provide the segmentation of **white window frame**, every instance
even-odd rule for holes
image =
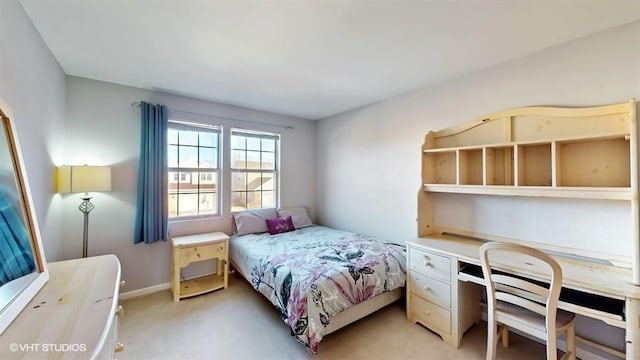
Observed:
[[[249,173],[258,174],[273,174],[273,204],[256,208],[247,208],[246,210],[269,208],[278,208],[280,201],[280,153],[281,135],[276,133],[252,130],[244,128],[232,127],[229,131],[229,146],[224,148],[229,150],[224,156],[225,159],[229,159],[229,178],[232,178],[234,173],[239,172],[244,172],[247,177]],[[233,168],[231,159],[233,150],[231,138],[235,134],[246,137],[251,137],[261,139],[270,139],[275,140],[274,155],[274,169],[259,169]],[[243,191],[234,191],[232,184],[229,184],[229,210],[231,213],[244,210],[237,209],[233,210],[233,200],[234,194]],[[245,194],[248,194],[249,190],[245,188]],[[262,156],[262,149],[260,151]],[[262,157],[260,162],[262,163]]]
[[[169,216],[169,221],[184,220],[211,217],[220,217],[223,212],[222,205],[222,198],[224,195],[224,191],[221,180],[223,169],[221,160],[223,156],[223,130],[221,126],[215,125],[209,125],[178,120],[170,119],[168,127],[170,129],[203,132],[208,132],[217,134],[217,167],[213,168],[205,168],[167,167],[167,173],[181,173],[186,177],[185,172],[198,173],[197,178],[199,183],[201,173],[216,173],[211,178],[216,180],[216,187],[215,191],[216,197],[216,212],[210,213],[200,214],[198,208],[198,214],[194,215],[179,215],[179,206],[177,209],[178,216]],[[178,184],[183,182],[182,176],[178,176]],[[167,197],[171,196],[171,191],[169,188],[167,192]],[[197,194],[200,194],[200,184],[198,184]],[[170,182],[173,179],[169,176],[167,176]],[[167,149],[169,149],[169,141],[167,141]],[[199,143],[196,148],[201,148]],[[176,200],[178,205],[180,200]]]

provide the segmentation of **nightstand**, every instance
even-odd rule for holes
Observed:
[[[228,245],[229,237],[225,234],[221,232],[206,233],[176,237],[172,238],[173,250],[173,262],[171,279],[173,296],[174,302],[178,302],[180,299],[205,293],[219,289],[228,287],[228,275],[229,271],[228,250]],[[213,259],[217,259],[217,269],[216,274],[204,276],[184,281],[180,280],[180,271],[191,263]]]

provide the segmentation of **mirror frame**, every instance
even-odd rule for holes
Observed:
[[[2,123],[2,131],[6,134],[9,147],[9,151],[12,158],[16,181],[28,234],[29,234],[36,268],[35,272],[36,276],[23,287],[9,302],[6,306],[0,309],[0,335],[29,303],[32,299],[45,284],[49,280],[49,275],[43,247],[33,205],[25,168],[21,153],[18,139],[14,124],[11,110],[5,102],[0,97],[0,119]]]

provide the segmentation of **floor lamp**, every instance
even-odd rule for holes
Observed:
[[[89,214],[94,208],[94,204],[90,203],[91,197],[88,192],[102,192],[111,190],[111,168],[107,166],[86,166],[62,166],[57,168],[57,187],[59,193],[85,193],[81,203],[78,208],[84,214],[83,241],[82,258],[87,257],[88,245],[88,220]]]

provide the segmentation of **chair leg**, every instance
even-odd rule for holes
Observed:
[[[547,356],[547,360],[557,360],[557,350],[558,352],[557,345],[557,335],[555,331],[555,330],[548,332],[547,335],[546,350]]]
[[[497,345],[498,339],[497,327],[497,323],[493,320],[493,316],[490,314],[488,318],[487,342],[487,347],[486,360],[496,360]]]
[[[576,360],[576,354],[575,331],[575,327],[574,323],[571,323],[567,328],[565,332],[566,342],[566,358],[569,360]]]
[[[509,330],[508,326],[504,325],[500,328],[500,333],[501,333],[500,337],[502,346],[504,348],[508,348],[509,346]]]

